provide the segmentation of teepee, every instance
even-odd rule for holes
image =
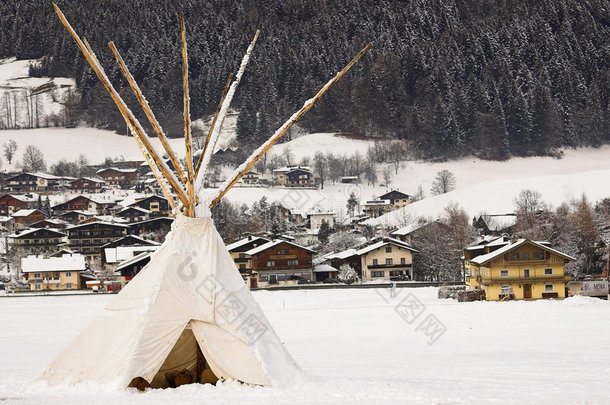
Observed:
[[[149,263],[57,358],[38,379],[53,385],[71,385],[81,383],[99,383],[118,387],[173,387],[184,383],[207,382],[213,383],[219,379],[234,379],[244,383],[268,386],[293,382],[302,375],[301,370],[285,348],[246,286],[210,217],[210,209],[226,192],[283,134],[304,113],[368,50],[370,44],[296,113],[232,175],[219,191],[209,196],[203,188],[203,175],[211,157],[223,120],[258,36],[257,32],[243,59],[234,81],[230,77],[197,165],[193,165],[191,147],[186,39],[184,21],[181,15],[186,158],[186,169],[182,167],[140,90],[114,45],[108,44],[174,166],[175,172],[169,168],[138,121],[111,84],[89,44],[78,36],[58,7],[54,5],[57,14],[116,103],[176,215],[172,229],[161,248],[154,253]]]

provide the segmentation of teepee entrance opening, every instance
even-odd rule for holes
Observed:
[[[187,326],[182,333],[162,365],[149,384],[141,377],[134,378],[129,386],[138,388],[140,390],[148,388],[174,388],[184,384],[197,383],[205,384],[206,383],[214,384],[218,381],[218,377],[214,374],[205,358],[193,333],[189,325]]]

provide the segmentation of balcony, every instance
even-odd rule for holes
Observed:
[[[384,264],[373,264],[367,265],[368,269],[392,269],[396,268],[401,269],[410,269],[412,266],[412,264],[388,264],[382,263]]]
[[[523,284],[538,282],[550,281],[557,282],[567,282],[572,280],[571,275],[561,274],[551,275],[539,275],[527,277],[519,276],[500,277],[498,276],[490,277],[492,276],[477,276],[476,279],[480,284],[488,286],[488,285],[497,284],[516,282]]]

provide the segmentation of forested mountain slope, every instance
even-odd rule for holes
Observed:
[[[301,122],[310,131],[349,131],[375,137],[402,138],[412,142],[423,157],[458,156],[476,152],[492,157],[549,153],[556,146],[598,145],[610,141],[609,99],[610,79],[610,4],[608,0],[573,1],[567,0],[442,0],[414,1],[364,0],[255,0],[247,2],[226,0],[168,2],[157,0],[61,0],[57,2],[80,34],[88,39],[112,78],[133,105],[134,101],[106,45],[113,39],[168,133],[180,135],[182,100],[178,13],[185,12],[188,31],[192,108],[193,118],[214,112],[227,75],[236,70],[241,56],[257,28],[263,31],[234,105],[241,113],[238,125],[238,140],[251,145],[260,143],[370,40],[375,44],[371,51]],[[45,58],[32,74],[74,76],[82,92],[81,113],[91,125],[124,130],[124,124],[113,104],[54,15],[49,0],[8,0],[0,2],[0,57]]]

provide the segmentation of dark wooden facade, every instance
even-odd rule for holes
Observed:
[[[34,195],[26,196],[28,195],[21,196],[17,196],[9,194],[4,194],[0,196],[0,216],[9,216],[13,213],[21,209],[25,209],[34,208],[37,203],[37,199]]]
[[[104,222],[95,222],[82,225],[77,225],[67,229],[68,235],[68,245],[71,250],[87,255],[92,258],[100,255],[101,246],[127,235],[129,231],[129,227],[124,225],[115,224]]]
[[[130,205],[137,207],[150,211],[150,217],[161,217],[166,216],[170,214],[170,207],[168,201],[163,197],[156,195],[154,195],[141,199]]]
[[[268,282],[273,284],[279,281],[283,281],[295,276],[305,279],[311,279],[313,267],[312,264],[313,252],[309,249],[284,241],[252,254],[252,271],[259,273],[259,280]]]
[[[86,178],[81,178],[74,181],[70,184],[70,187],[73,191],[83,193],[97,193],[101,191],[105,184],[105,180]]]
[[[16,252],[30,255],[35,254],[52,253],[58,250],[58,245],[62,243],[67,235],[65,233],[49,229],[39,228],[39,229],[17,232],[10,236],[11,242],[11,248],[15,249]]]
[[[96,174],[106,182],[106,183],[118,186],[122,188],[128,188],[136,185],[138,178],[138,169],[126,169],[110,168],[106,168],[98,171]]]

